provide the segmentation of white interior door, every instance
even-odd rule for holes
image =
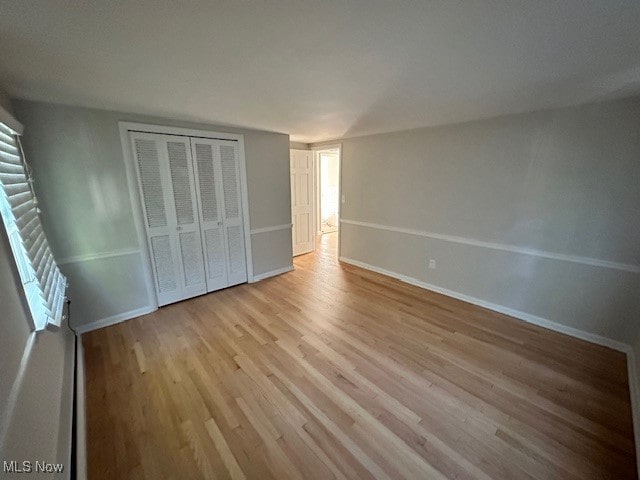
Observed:
[[[299,150],[290,150],[291,191],[292,219],[293,228],[292,233],[293,256],[299,255],[310,252],[314,250],[313,194],[313,155],[311,151]]]
[[[155,280],[155,285],[159,306],[164,305],[202,294],[207,292],[197,201],[190,141],[188,137],[130,132],[143,207],[148,243]]]

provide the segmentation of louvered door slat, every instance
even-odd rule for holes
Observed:
[[[194,223],[194,207],[192,199],[192,184],[188,162],[186,149],[186,145],[182,142],[167,142],[167,146],[169,162],[177,221],[178,225],[188,225]]]
[[[191,141],[197,182],[198,203],[200,207],[200,221],[202,242],[205,258],[207,292],[214,291],[229,285],[227,274],[227,257],[225,243],[222,208],[221,178],[218,151],[214,140],[192,138]]]
[[[179,234],[179,240],[181,252],[182,262],[184,266],[184,279],[185,285],[189,287],[201,285],[205,283],[204,272],[204,267],[202,257],[202,248],[198,236],[200,232],[193,231]]]
[[[139,185],[149,241],[149,247],[156,284],[156,291],[160,305],[247,281],[246,257],[238,165],[238,142],[132,132],[132,143],[137,164]]]
[[[148,248],[151,261],[157,300],[160,306],[179,300],[180,292],[178,281],[179,273],[175,258],[176,252],[171,240],[171,234],[175,235],[175,231],[171,231],[170,216],[166,206],[170,204],[168,169],[167,160],[164,151],[165,142],[161,136],[135,132],[131,132],[131,143],[134,155],[139,189],[148,244]]]
[[[222,176],[224,196],[225,214],[225,219],[235,219],[239,217],[239,205],[240,201],[239,196],[237,175],[236,149],[236,145],[229,145],[221,144],[220,149]]]
[[[199,227],[190,143],[188,138],[183,137],[132,132],[134,151],[137,158],[139,187],[146,220],[146,228],[158,302],[160,306],[195,296],[206,292],[204,262]]]
[[[175,267],[173,261],[169,235],[164,235],[151,238],[152,253],[155,265],[155,272],[158,293],[163,293],[174,292],[177,287],[175,272]]]
[[[166,144],[165,150],[168,162],[168,171],[171,187],[170,192],[172,199],[171,225],[176,224],[174,242],[178,251],[177,259],[180,276],[179,286],[182,292],[182,299],[206,293],[205,269],[201,238],[200,223],[198,219],[198,211],[196,207],[196,190],[190,142],[189,138],[165,136],[164,140]]]
[[[195,146],[198,175],[198,180],[200,191],[200,203],[203,220],[209,222],[217,222],[219,217],[218,210],[215,180],[213,154],[213,150],[212,145],[202,143],[195,140]]]
[[[246,272],[244,248],[244,240],[241,226],[232,226],[227,229],[228,234],[229,256],[229,267],[231,275],[235,276],[237,275],[241,275]]]
[[[205,239],[208,268],[209,271],[208,278],[214,281],[219,278],[225,276],[225,258],[224,235],[221,228],[214,228],[205,230]],[[226,285],[226,280],[222,283]]]
[[[145,206],[147,225],[151,228],[166,226],[167,223],[163,185],[160,172],[160,162],[157,141],[151,139],[135,138],[135,146],[144,206]]]
[[[225,239],[227,259],[227,266],[229,285],[234,285],[247,281],[246,253],[244,239],[244,227],[242,219],[238,160],[238,147],[237,142],[218,140],[216,142],[220,158],[221,183],[223,192]]]

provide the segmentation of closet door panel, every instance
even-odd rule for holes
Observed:
[[[216,140],[220,157],[220,165],[222,189],[224,198],[224,217],[225,237],[227,248],[227,262],[229,285],[235,285],[247,281],[246,256],[244,238],[244,229],[242,215],[238,159],[238,147],[237,142],[232,141]]]
[[[225,243],[224,226],[222,206],[222,185],[220,181],[219,153],[214,140],[191,138],[192,153],[196,175],[196,189],[200,211],[201,235],[204,250],[207,291],[211,292],[228,286],[227,257]]]
[[[135,132],[131,132],[130,136],[135,159],[135,163],[145,223],[148,245],[150,253],[156,293],[159,305],[163,305],[180,300],[182,296],[182,289],[179,281],[180,273],[176,244],[173,235],[170,207],[172,199],[166,187],[170,184],[165,167],[164,142],[161,136]]]
[[[200,225],[198,214],[195,181],[189,138],[183,137],[165,136],[168,173],[171,180],[172,211],[175,225],[175,240],[179,253],[179,260],[180,282],[183,292],[183,299],[206,293],[205,269],[200,234]]]
[[[229,249],[229,264],[230,276],[238,282],[246,281],[246,266],[244,240],[243,230],[241,226],[229,226],[227,229],[227,234]]]
[[[134,150],[136,155],[141,191],[143,202],[143,207],[148,228],[166,227],[167,223],[165,201],[160,170],[160,162],[157,142],[153,139],[133,138]]]
[[[166,294],[176,292],[177,288],[176,277],[176,267],[173,260],[171,241],[169,235],[151,236],[151,251],[153,263],[155,266],[155,273],[157,284],[157,290],[159,294]]]
[[[148,243],[159,307],[160,306],[247,281],[247,270],[237,142],[136,132],[130,132],[135,159]]]

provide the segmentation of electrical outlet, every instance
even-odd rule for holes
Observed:
[[[346,203],[346,199],[345,195],[342,195],[341,197],[341,201],[343,204]]]
[[[429,259],[429,263],[428,265],[429,269],[436,269],[436,260],[434,259]]]

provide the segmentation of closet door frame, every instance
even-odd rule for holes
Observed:
[[[238,146],[238,164],[242,212],[247,274],[247,280],[250,284],[254,281],[252,257],[250,225],[244,141],[244,136],[239,134],[182,128],[158,125],[127,122],[119,122],[119,128],[131,205],[139,246],[147,291],[148,305],[131,313],[131,317],[157,310],[158,304],[152,267],[150,252],[147,241],[142,200],[139,191],[135,158],[130,137],[130,132],[137,132],[186,137],[198,137],[216,140],[225,140],[236,141]]]

